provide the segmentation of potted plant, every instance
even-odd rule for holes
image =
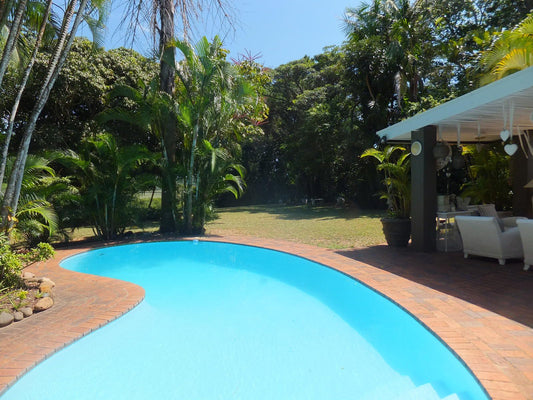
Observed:
[[[367,149],[360,157],[372,157],[378,161],[377,170],[383,172],[384,178],[382,182],[385,186],[386,190],[380,193],[380,198],[386,199],[388,207],[388,216],[381,219],[384,234],[389,246],[407,246],[411,232],[410,209],[411,192],[410,181],[410,163],[409,154],[404,147],[390,145],[381,150],[374,148]]]

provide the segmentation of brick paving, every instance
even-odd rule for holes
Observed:
[[[494,400],[533,400],[533,271],[523,271],[521,262],[513,262],[501,268],[495,260],[479,258],[464,260],[461,253],[416,253],[409,249],[395,249],[384,246],[336,251],[276,240],[226,236],[200,239],[247,244],[289,252],[341,270],[382,293],[410,312],[434,332],[454,350],[472,370]],[[141,301],[144,296],[143,289],[131,283],[67,271],[59,268],[58,261],[87,248],[79,247],[66,250],[58,250],[55,259],[28,268],[39,275],[45,275],[56,282],[55,297],[56,303],[53,308],[0,330],[0,393],[33,366],[66,345],[125,313]]]

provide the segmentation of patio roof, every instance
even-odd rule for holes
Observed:
[[[407,141],[411,139],[411,132],[429,125],[437,126],[441,136],[445,141],[457,142],[458,126],[460,130],[461,142],[487,142],[499,140],[499,135],[505,125],[508,130],[511,118],[515,136],[519,130],[533,129],[533,66],[475,90],[458,98],[452,100],[379,131],[378,135],[392,141]]]

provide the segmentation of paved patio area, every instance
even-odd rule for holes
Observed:
[[[204,239],[241,243],[280,250],[299,255],[338,269],[373,287],[408,310],[444,340],[469,366],[494,400],[514,399],[519,400],[533,400],[533,271],[522,271],[522,264],[516,261],[502,268],[493,260],[479,258],[466,260],[458,253],[416,253],[408,249],[393,249],[386,246],[340,251],[334,251],[280,241],[238,237],[213,237]],[[56,259],[27,268],[39,275],[45,275],[56,282],[55,299],[56,303],[53,308],[0,330],[0,393],[36,364],[73,341],[125,313],[141,301],[145,290],[133,284],[90,275],[83,275],[61,269],[58,264],[60,259],[87,249],[87,246],[57,251]]]

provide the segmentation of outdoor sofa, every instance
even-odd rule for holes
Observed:
[[[506,259],[521,259],[525,256],[519,230],[517,226],[509,226],[517,223],[518,218],[502,219],[493,216],[489,217],[485,216],[457,216],[455,219],[462,238],[464,256],[474,255],[492,258],[496,258],[501,265],[505,265]]]

